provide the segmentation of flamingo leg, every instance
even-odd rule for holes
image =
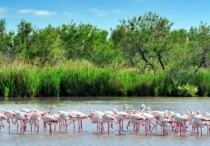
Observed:
[[[49,123],[49,129],[50,127],[49,134],[50,135],[52,135],[52,130],[51,123]]]
[[[11,119],[7,118],[8,126],[8,132],[10,135],[10,120]]]
[[[108,135],[110,132],[110,123],[108,123]]]

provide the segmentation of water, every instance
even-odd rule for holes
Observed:
[[[57,131],[53,131],[52,135],[49,135],[49,131],[43,132],[42,128],[41,126],[39,134],[33,133],[30,132],[29,125],[26,134],[20,134],[16,131],[16,127],[13,125],[11,128],[11,134],[8,134],[8,125],[4,120],[5,128],[1,128],[0,137],[0,145],[7,146],[37,146],[44,145],[42,146],[61,145],[68,145],[101,146],[106,145],[119,146],[136,145],[159,146],[187,145],[192,146],[203,145],[209,145],[210,141],[210,135],[207,134],[207,130],[204,126],[202,136],[191,132],[191,127],[189,127],[186,134],[182,136],[175,135],[171,130],[167,136],[163,136],[159,128],[157,132],[153,131],[150,135],[146,135],[143,130],[142,126],[138,135],[133,131],[131,126],[128,130],[124,128],[124,133],[121,135],[118,134],[118,125],[114,123],[114,127],[108,135],[107,133],[107,125],[105,125],[105,133],[97,133],[96,129],[96,125],[91,123],[89,119],[83,121],[83,131],[79,132],[77,130],[73,131],[73,125],[68,125],[68,133],[61,132]],[[18,101],[6,102],[4,101],[0,102],[0,112],[4,109],[16,110],[26,108],[36,108],[42,111],[46,111],[48,106],[53,103],[57,107],[56,110],[78,110],[86,114],[89,114],[90,110],[111,110],[115,108],[119,110],[123,110],[123,104],[126,103],[129,105],[128,110],[135,109],[139,109],[141,104],[143,103],[148,106],[153,110],[165,110],[167,109],[176,112],[186,112],[187,107],[191,107],[193,109],[199,109],[201,113],[210,112],[210,98],[143,98],[145,99],[139,98],[124,98],[121,100],[114,98],[110,98],[107,100],[102,99],[92,100],[87,99],[85,100],[75,99],[70,101],[68,100],[51,100],[50,102],[45,100],[29,101],[23,101],[25,102]],[[126,125],[128,121],[124,121],[124,125]]]

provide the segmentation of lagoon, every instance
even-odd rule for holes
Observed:
[[[150,135],[146,135],[143,128],[141,128],[139,133],[137,134],[134,132],[132,126],[128,129],[124,128],[124,133],[121,135],[119,135],[118,130],[118,124],[114,124],[114,128],[110,130],[110,134],[107,133],[107,125],[105,124],[105,133],[98,133],[96,129],[96,124],[91,123],[90,119],[83,120],[83,130],[79,132],[77,130],[73,131],[73,125],[69,125],[67,134],[63,132],[53,131],[52,135],[48,134],[49,128],[45,133],[40,125],[40,132],[31,134],[29,126],[25,134],[19,134],[16,130],[15,124],[11,128],[11,132],[12,133],[8,134],[8,125],[4,120],[5,128],[1,128],[0,137],[0,145],[9,146],[37,146],[43,145],[47,146],[56,145],[75,145],[96,146],[110,145],[114,146],[143,145],[160,146],[187,145],[191,146],[204,145],[209,145],[210,141],[210,135],[207,134],[207,130],[204,126],[202,136],[195,133],[191,131],[191,127],[189,126],[186,134],[181,136],[177,135],[170,131],[168,135],[163,136],[159,128],[157,132],[153,131]],[[194,110],[199,109],[202,114],[206,112],[210,112],[210,98],[206,97],[199,98],[197,97],[190,98],[182,97],[159,97],[131,98],[129,97],[125,98],[115,97],[93,98],[84,98],[77,97],[69,99],[63,98],[46,100],[42,99],[22,100],[0,100],[0,111],[3,111],[4,109],[17,110],[25,108],[36,108],[42,111],[46,111],[51,104],[56,105],[56,111],[63,110],[77,110],[82,112],[86,114],[90,114],[90,110],[101,110],[101,111],[117,109],[119,110],[123,110],[123,104],[128,104],[128,111],[134,109],[140,109],[140,106],[142,103],[149,107],[153,110],[170,110],[176,112],[186,112],[186,108],[190,107]],[[124,122],[124,127],[126,127],[127,121]]]

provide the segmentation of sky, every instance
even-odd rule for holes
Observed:
[[[171,29],[181,29],[183,28],[189,30],[191,26],[198,27],[201,21],[205,23],[210,24],[210,10],[209,8],[210,4],[210,0],[0,0],[0,19],[6,19],[6,29],[17,31],[17,26],[21,20],[32,23],[32,27],[39,29],[44,28],[50,24],[51,25],[56,27],[65,24],[70,24],[72,20],[75,24],[84,23],[88,23],[93,25],[100,29],[104,29],[108,31],[112,28],[113,29],[119,24],[122,19],[128,20],[134,17],[142,16],[150,11],[155,13],[162,17],[166,17],[169,21],[174,23]]]

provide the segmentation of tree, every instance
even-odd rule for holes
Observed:
[[[206,68],[210,66],[210,26],[201,22],[198,28],[192,26],[188,34],[189,43],[189,47],[193,53],[189,56],[193,57],[191,58],[192,64],[196,69],[196,72],[199,68],[203,67]]]
[[[0,54],[2,55],[2,59],[9,61],[11,61],[12,55],[13,44],[13,40],[14,32],[10,31],[7,34],[6,29],[6,23],[5,19],[1,19],[3,20],[0,20]]]
[[[114,49],[112,41],[107,39],[108,37],[108,32],[106,31],[97,31],[95,32],[96,34],[94,35],[98,36],[96,40],[94,40],[93,45],[93,52],[91,54],[91,60],[93,63],[98,65],[101,66],[112,64],[116,59],[118,56],[118,52]]]
[[[155,73],[159,67],[160,68],[165,71],[165,66],[167,63],[164,56],[171,50],[170,44],[171,43],[166,41],[173,23],[169,22],[169,20],[165,18],[159,16],[155,13],[149,12],[142,16],[137,17],[133,17],[133,19],[126,20],[122,20],[120,25],[117,25],[116,29],[113,30],[111,37],[116,47],[120,47],[124,53],[125,58],[127,58],[130,62],[133,67],[134,65],[133,59],[138,53],[140,57],[139,61],[143,60],[145,68],[147,67],[151,68]]]
[[[89,24],[84,24],[80,23],[79,25],[74,24],[76,23],[70,22],[72,23],[67,25],[63,24],[60,30],[61,32],[61,38],[63,46],[63,47],[66,51],[66,55],[67,59],[71,59],[74,60],[79,59],[83,59],[88,60],[98,65],[107,64],[109,64],[112,60],[115,55],[113,55],[113,51],[111,50],[111,46],[107,39],[108,37],[108,32],[104,30],[101,30]]]
[[[167,39],[168,42],[170,42],[170,47],[172,48],[170,52],[170,53],[167,54],[167,70],[173,70],[174,73],[178,73],[181,70],[189,68],[190,64],[191,66],[189,59],[189,52],[190,54],[188,47],[188,33],[186,29],[176,29],[171,31],[168,38]]]
[[[62,59],[63,53],[62,49],[60,45],[60,38],[59,31],[55,28],[50,25],[49,26],[43,29],[38,30],[34,31],[32,36],[31,37],[31,42],[30,47],[27,51],[26,53],[29,60],[30,60],[42,67],[46,65],[46,63],[55,64],[58,59]]]
[[[25,56],[26,58],[25,54],[30,47],[31,43],[31,39],[30,38],[32,34],[33,30],[32,25],[30,22],[26,22],[25,20],[21,20],[20,24],[18,26],[18,31],[16,36],[15,34],[14,41],[14,52],[16,56],[19,56],[24,58],[25,59],[26,59]]]

